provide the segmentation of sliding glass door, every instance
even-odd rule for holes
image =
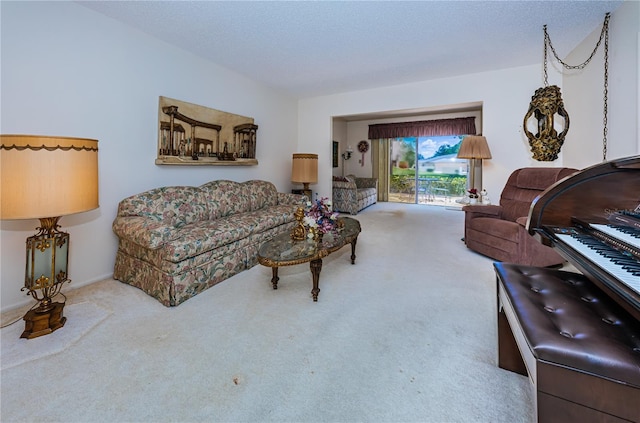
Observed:
[[[389,144],[390,152],[390,159],[389,201],[396,202],[441,205],[458,205],[456,201],[462,198],[466,192],[468,169],[468,160],[456,158],[463,136],[439,136],[437,137],[408,137],[391,139]]]
[[[416,174],[415,170],[416,166],[417,137],[407,137],[405,138],[398,138],[391,140],[389,147],[390,149],[390,170],[389,193],[389,201],[407,203],[415,203],[416,185]]]

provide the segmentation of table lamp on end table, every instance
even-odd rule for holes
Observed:
[[[91,139],[22,135],[0,135],[0,191],[1,195],[0,216],[1,220],[40,219],[39,232],[26,240],[26,269],[24,289],[37,301],[38,305],[25,313],[25,330],[20,337],[29,339],[48,334],[64,326],[66,319],[63,315],[64,302],[54,302],[53,298],[59,294],[64,283],[69,282],[68,275],[69,234],[59,230],[58,220],[61,216],[88,211],[98,207],[98,141]]]
[[[303,185],[302,193],[306,194],[310,202],[312,199],[312,193],[308,185],[312,183],[317,183],[318,175],[318,155],[310,153],[293,153],[292,170],[292,182],[297,183],[302,183]]]

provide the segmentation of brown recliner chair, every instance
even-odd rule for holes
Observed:
[[[576,169],[566,168],[544,168],[532,167],[515,170],[510,176],[501,194],[499,205],[467,205],[462,208],[465,213],[465,236],[464,240],[468,248],[498,261],[541,267],[561,265],[565,260],[551,248],[542,244],[528,233],[526,225],[531,204],[536,197],[556,182],[576,172]]]

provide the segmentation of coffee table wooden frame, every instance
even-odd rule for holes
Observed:
[[[273,289],[277,289],[279,267],[302,264],[309,262],[312,276],[313,286],[311,292],[314,302],[316,302],[320,291],[319,284],[319,279],[323,258],[351,243],[351,265],[355,264],[356,256],[355,252],[358,236],[361,231],[360,223],[355,219],[347,217],[339,217],[344,222],[344,227],[338,234],[326,234],[320,242],[308,239],[298,241],[291,239],[290,233],[283,233],[264,243],[260,248],[258,254],[258,262],[262,265],[272,268],[272,283]],[[284,252],[290,252],[285,256]]]

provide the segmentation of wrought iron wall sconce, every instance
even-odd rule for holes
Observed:
[[[569,128],[569,116],[564,106],[559,86],[551,85],[536,90],[523,121],[524,132],[528,139],[534,159],[540,161],[552,161],[556,160],[563,144]],[[527,126],[528,122],[533,116],[537,121],[537,131],[535,134],[528,130]],[[554,119],[556,115],[561,117],[564,121],[563,129],[559,134],[555,128],[556,123]]]
[[[606,13],[600,36],[592,53],[584,62],[578,65],[569,65],[560,58],[552,44],[545,24],[543,28],[544,34],[544,87],[537,89],[532,97],[531,103],[523,121],[523,129],[529,141],[534,159],[540,161],[552,161],[556,160],[563,144],[569,128],[569,116],[562,99],[559,86],[548,85],[547,47],[551,50],[555,58],[565,69],[578,70],[584,69],[594,56],[603,40],[604,42],[604,95],[603,118],[603,162],[607,158],[607,114],[608,92],[608,33],[610,13]],[[563,128],[559,134],[555,127],[555,116],[562,118],[564,122]],[[533,133],[526,127],[532,117],[536,119],[537,133]]]
[[[353,151],[351,147],[352,146],[348,146],[347,150],[346,151],[342,153],[342,156],[343,160],[349,160],[352,156]]]
[[[348,146],[346,151],[341,154],[342,160],[343,158],[342,167],[342,177],[344,177],[345,173],[345,161],[348,161],[352,156],[353,151],[351,147],[352,146]]]

